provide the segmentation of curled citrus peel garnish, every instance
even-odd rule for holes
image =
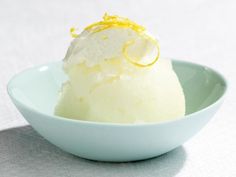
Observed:
[[[85,30],[92,30],[94,32],[99,32],[109,28],[115,27],[122,28],[130,28],[139,33],[145,31],[145,28],[143,26],[139,25],[132,21],[127,18],[121,17],[114,15],[112,16],[105,13],[103,17],[103,20],[92,24],[86,27]]]
[[[141,67],[146,67],[154,65],[157,61],[160,55],[160,50],[159,43],[154,39],[146,34],[142,33],[145,31],[145,28],[142,26],[132,21],[127,18],[122,17],[114,15],[112,16],[105,13],[103,17],[103,20],[92,24],[86,27],[84,30],[87,30],[92,32],[95,33],[111,28],[129,28],[133,30],[139,34],[141,36],[145,38],[156,46],[157,50],[157,55],[150,63],[142,64],[144,63],[139,63],[137,59],[136,60],[129,56],[127,50],[129,46],[134,44],[136,42],[132,41],[127,41],[124,45],[122,49],[123,54],[126,60],[136,66]],[[70,31],[70,33],[73,38],[77,38],[79,35],[75,33],[78,30],[75,28],[71,28]]]
[[[71,28],[70,29],[70,33],[73,38],[77,38],[79,35],[75,33],[77,30],[77,29],[73,27]]]
[[[123,47],[122,52],[126,60],[136,66],[141,67],[146,67],[154,65],[158,60],[160,55],[160,49],[159,44],[156,40],[151,37],[147,35],[142,34],[142,36],[148,40],[156,46],[157,51],[157,55],[151,62],[147,63],[139,63],[138,60],[133,57],[131,57],[129,56],[127,51],[128,47],[129,47],[134,44],[135,44],[134,40],[126,42],[124,46]]]

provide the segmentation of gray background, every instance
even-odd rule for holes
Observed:
[[[24,177],[41,176],[71,177],[78,176],[132,176],[155,176],[168,177],[177,176],[186,177],[190,176],[213,177],[219,176],[230,177],[236,176],[236,120],[235,116],[236,102],[235,88],[236,84],[236,54],[235,50],[236,32],[236,2],[232,0],[203,0],[159,1],[143,0],[111,1],[85,0],[69,1],[43,0],[39,1],[21,0],[0,0],[0,177],[20,176]],[[161,57],[170,57],[195,62],[213,67],[223,73],[230,83],[230,88],[224,104],[212,120],[199,134],[179,148],[160,157],[145,161],[132,163],[107,163],[88,161],[63,152],[49,143],[36,133],[31,128],[19,113],[10,101],[6,91],[6,84],[13,75],[28,67],[62,59],[71,40],[69,33],[69,28],[75,26],[82,30],[85,25],[100,19],[104,12],[126,16],[144,25],[152,33],[160,39]]]

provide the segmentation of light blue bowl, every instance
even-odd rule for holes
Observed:
[[[172,60],[173,66],[179,78],[185,94],[187,114],[182,119],[160,123],[134,124],[124,124],[102,123],[74,120],[56,116],[53,113],[54,107],[58,99],[58,92],[61,86],[62,82],[66,80],[66,76],[62,70],[62,62],[48,64],[41,66],[29,69],[15,76],[8,84],[8,92],[13,102],[25,118],[38,133],[55,145],[68,152],[79,156],[88,159],[106,161],[131,161],[145,159],[160,155],[169,151],[181,145],[195,134],[207,123],[217,110],[222,102],[226,91],[227,85],[225,79],[217,72],[207,67],[182,61]]]

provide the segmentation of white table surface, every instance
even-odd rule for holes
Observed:
[[[157,1],[145,0],[139,1],[135,0],[119,1],[78,0],[70,1],[42,0],[38,1],[22,0],[0,0],[0,7],[0,177],[20,176],[25,177],[41,176],[46,177],[70,177],[81,176],[86,177],[99,176],[103,177],[118,176],[137,177],[141,176],[170,177],[174,176],[181,177],[197,176],[202,177],[236,177],[236,119],[234,110],[236,109],[236,41],[236,2],[232,0],[205,0]],[[57,61],[63,58],[71,38],[68,32],[70,27],[75,26],[81,29],[87,24],[100,19],[104,12],[116,13],[130,18],[146,26],[152,34],[159,36],[160,40],[162,57],[170,57],[195,62],[213,67],[225,75],[230,84],[226,100],[221,108],[210,122],[199,134],[179,148],[158,158],[134,163],[121,163],[117,164],[87,161],[65,153],[49,143],[36,133],[32,129],[23,118],[12,104],[6,92],[6,84],[13,75],[28,67],[53,61]]]

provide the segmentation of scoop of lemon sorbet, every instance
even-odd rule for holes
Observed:
[[[105,14],[102,21],[93,24],[85,28],[83,32],[79,35],[75,34],[75,29],[71,29],[72,36],[75,37],[68,50],[64,60],[64,70],[68,76],[68,81],[63,84],[60,94],[60,98],[55,108],[55,114],[61,116],[74,119],[99,122],[122,123],[158,122],[177,119],[185,114],[185,97],[177,76],[174,71],[170,59],[159,59],[159,48],[158,41],[146,32],[145,28],[125,18],[117,16],[110,16]]]

